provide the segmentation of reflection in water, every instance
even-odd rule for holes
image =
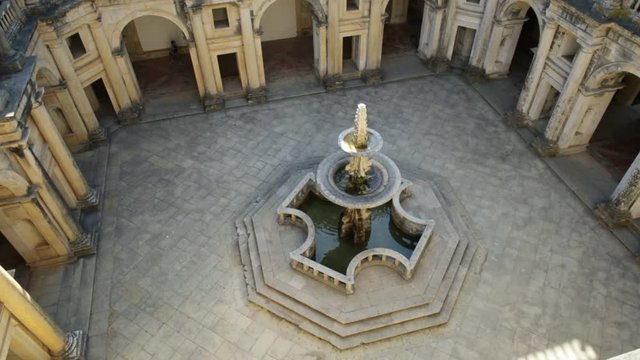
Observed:
[[[391,203],[372,209],[372,226],[371,233],[367,242],[360,244],[355,244],[350,240],[340,241],[339,237],[340,217],[343,208],[310,194],[299,208],[310,216],[316,227],[316,252],[314,260],[334,270],[344,274],[351,259],[359,253],[369,248],[386,248],[395,250],[409,259],[420,237],[404,235],[391,221]]]

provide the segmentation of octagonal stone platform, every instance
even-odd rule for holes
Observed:
[[[381,266],[368,267],[357,275],[358,288],[355,294],[347,295],[300,273],[290,267],[289,253],[305,242],[306,232],[297,227],[277,225],[277,208],[307,173],[316,171],[312,165],[289,170],[246,211],[236,222],[238,239],[249,295],[249,300],[341,349],[345,349],[403,334],[444,324],[448,321],[474,256],[476,245],[464,220],[467,216],[446,180],[431,174],[420,173],[418,177],[408,173],[407,179],[413,182],[413,195],[402,202],[404,209],[416,217],[433,219],[436,223],[431,240],[415,270],[413,278],[408,281],[391,269]]]

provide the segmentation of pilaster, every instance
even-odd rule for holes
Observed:
[[[90,23],[89,27],[103,64],[107,76],[113,88],[120,110],[117,115],[120,120],[126,122],[130,122],[134,121],[140,117],[140,108],[134,105],[129,95],[119,68],[114,57],[101,23],[97,20]]]
[[[548,56],[553,42],[554,37],[558,28],[558,24],[547,19],[541,36],[539,42],[538,48],[535,55],[528,73],[519,98],[517,106],[517,111],[524,114],[528,114],[530,108],[535,96],[546,62]]]
[[[73,191],[77,201],[76,206],[80,208],[94,208],[98,206],[99,201],[98,194],[95,190],[90,188],[58,131],[42,101],[43,92],[38,90],[32,102],[32,106],[31,115],[48,145],[53,156],[59,166],[63,174]]]
[[[191,24],[199,62],[202,70],[205,93],[202,99],[205,111],[214,110],[224,107],[224,99],[218,96],[218,91],[216,87],[213,67],[208,44],[202,21],[202,5],[198,3],[190,6],[191,16]]]
[[[632,209],[640,200],[640,154],[629,169],[615,190],[608,202],[598,205],[595,210],[595,214],[609,227],[629,225],[633,218]]]
[[[48,47],[61,74],[67,85],[72,98],[84,122],[89,134],[89,139],[93,142],[100,142],[106,139],[105,131],[101,128],[89,101],[74,68],[68,51],[64,48],[61,40],[59,39],[47,44]]]
[[[561,131],[566,122],[570,110],[574,103],[580,85],[584,78],[592,57],[597,48],[582,46],[578,52],[573,62],[571,71],[568,76],[545,131],[545,137],[553,142],[557,142]]]

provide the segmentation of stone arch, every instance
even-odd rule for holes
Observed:
[[[622,62],[614,62],[602,66],[592,72],[592,73],[585,82],[585,88],[590,89],[597,89],[609,85],[615,85],[613,84],[609,84],[610,81],[615,81],[616,76],[625,73],[630,73],[640,78],[640,65],[638,64]]]
[[[42,87],[58,85],[61,81],[59,77],[55,75],[55,72],[45,66],[43,66],[36,70],[36,78],[35,76],[36,84],[40,87]]]
[[[262,18],[270,6],[278,0],[265,0],[258,5],[254,12],[255,13],[254,20],[253,24],[256,31],[260,28]],[[320,1],[321,0],[306,0],[312,7],[314,16],[316,21],[322,24],[326,23],[327,19],[326,12]]]
[[[114,27],[111,36],[111,45],[116,48],[120,47],[123,30],[129,23],[138,18],[146,16],[155,16],[164,18],[175,24],[182,32],[187,40],[190,41],[190,33],[187,27],[177,15],[160,10],[151,9],[140,12],[133,12],[126,16],[120,19]]]
[[[507,20],[524,18],[529,8],[533,9],[537,18],[539,31],[540,35],[542,33],[544,17],[543,18],[544,13],[543,8],[534,1],[528,0],[507,0],[500,4],[496,12],[496,19],[502,21]]]

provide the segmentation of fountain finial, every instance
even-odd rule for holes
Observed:
[[[361,149],[367,148],[368,144],[368,132],[367,109],[365,103],[359,103],[355,118],[355,144],[356,148]]]

